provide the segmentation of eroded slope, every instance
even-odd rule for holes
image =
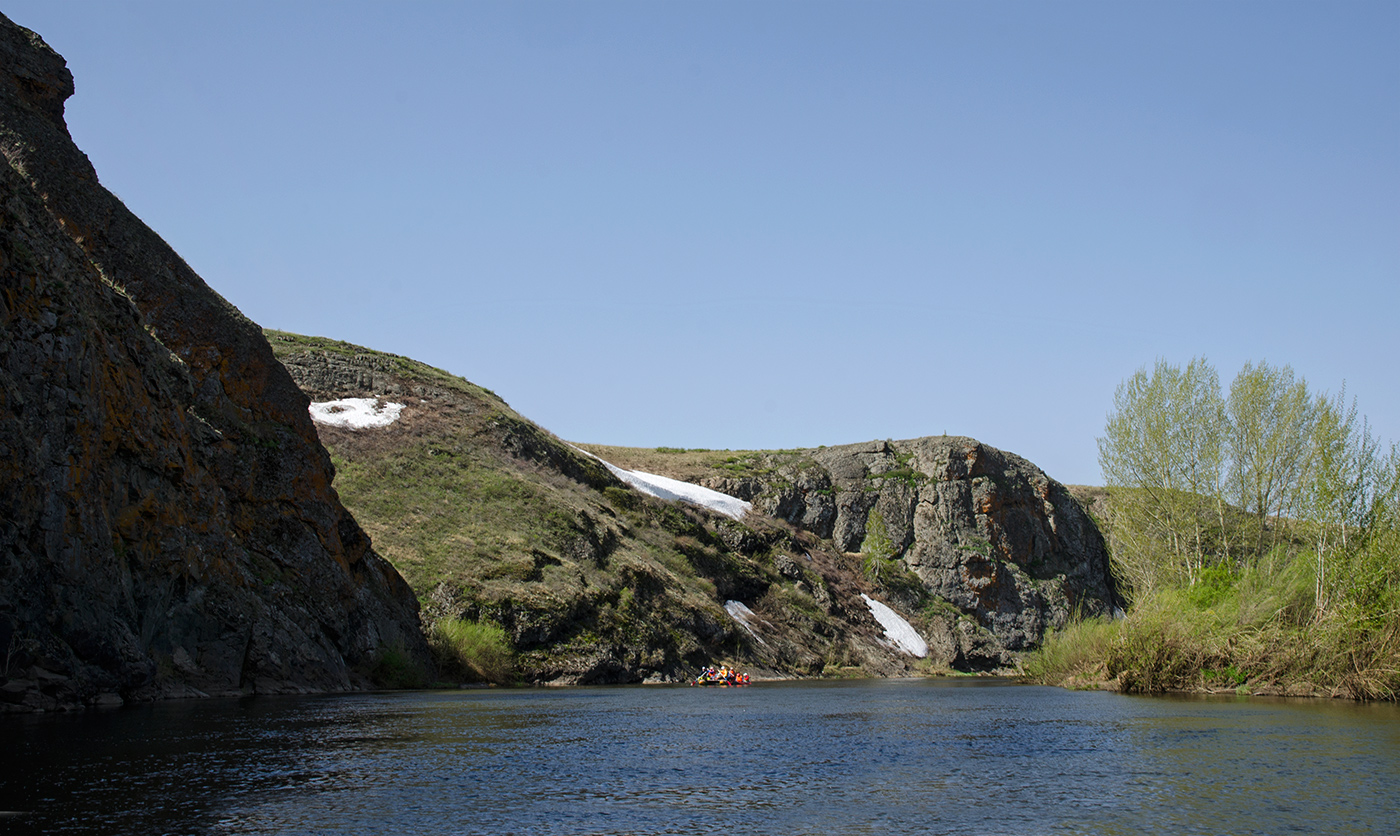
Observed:
[[[1047,629],[1063,627],[1071,617],[1110,614],[1119,604],[1105,545],[1096,526],[1068,490],[1026,460],[965,437],[941,436],[787,451],[696,451],[595,447],[587,448],[619,465],[686,479],[755,503],[755,509],[830,542],[835,552],[852,553],[866,548],[874,519],[888,542],[883,584],[910,608],[928,613],[931,644],[956,648],[953,665],[986,668],[1014,664],[1014,653],[1037,646]]]

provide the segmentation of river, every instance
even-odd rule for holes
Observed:
[[[744,834],[1046,834],[1387,833],[1400,821],[1400,709],[1396,705],[1256,698],[1146,698],[967,679],[762,683],[739,689],[646,686],[544,690],[472,690],[176,702],[64,715],[0,716],[0,833],[137,834]]]

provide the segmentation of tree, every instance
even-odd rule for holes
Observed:
[[[1223,517],[1221,482],[1223,458],[1224,412],[1218,375],[1206,359],[1194,358],[1184,369],[1159,358],[1150,375],[1144,367],[1117,388],[1103,438],[1098,440],[1100,462],[1117,517],[1110,522],[1120,542],[1136,551],[1127,559],[1148,562],[1133,568],[1134,580],[1149,587],[1157,584],[1157,569],[1164,568],[1193,584],[1211,551],[1207,536],[1217,516]],[[1151,554],[1151,544],[1159,544],[1164,552]]]
[[[1240,507],[1254,515],[1256,528],[1255,554],[1263,554],[1269,519],[1274,518],[1273,543],[1277,543],[1281,525],[1301,500],[1316,412],[1305,381],[1296,378],[1290,366],[1272,367],[1262,361],[1257,366],[1248,362],[1232,382],[1226,408],[1229,425],[1228,444],[1231,495]]]
[[[878,583],[892,562],[895,554],[895,547],[888,533],[888,529],[882,515],[877,511],[872,510],[867,519],[865,536],[860,551],[865,555],[862,561],[862,570],[869,580]]]
[[[1109,496],[1103,521],[1115,569],[1139,602],[1153,600],[1137,620],[1132,612],[1114,647],[1139,646],[1133,634],[1160,635],[1162,621],[1179,615],[1194,626],[1177,637],[1192,651],[1172,651],[1175,658],[1262,664],[1278,678],[1326,684],[1359,696],[1393,698],[1400,694],[1400,468],[1400,445],[1383,446],[1346,395],[1313,394],[1289,366],[1245,364],[1222,402],[1218,382],[1206,362],[1196,359],[1184,369],[1159,360],[1150,372],[1143,368],[1119,386],[1099,449]],[[1153,597],[1158,585],[1191,587]],[[1202,512],[1213,505],[1215,520]]]
[[[1145,592],[1164,582],[1195,584],[1202,570],[1217,562],[1242,562],[1302,537],[1308,540],[1315,569],[1315,606],[1320,616],[1326,609],[1338,559],[1358,556],[1373,531],[1390,531],[1388,509],[1394,506],[1396,452],[1384,459],[1378,439],[1344,396],[1312,395],[1306,382],[1287,366],[1247,363],[1231,383],[1228,399],[1222,400],[1218,376],[1206,360],[1197,357],[1183,368],[1159,359],[1150,372],[1144,367],[1118,387],[1099,448],[1100,462],[1110,495],[1106,530],[1114,558],[1130,585]]]
[[[1315,604],[1319,616],[1325,611],[1328,603],[1329,559],[1363,545],[1384,512],[1389,487],[1385,460],[1380,458],[1380,444],[1364,418],[1358,420],[1356,403],[1346,404],[1344,389],[1334,400],[1320,395],[1314,406],[1304,497],[1299,510],[1312,523],[1314,556],[1316,561]]]

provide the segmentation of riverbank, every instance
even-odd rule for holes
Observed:
[[[1261,607],[1258,594],[1238,591],[1207,598],[1188,590],[1167,590],[1145,597],[1123,619],[1082,621],[1048,637],[1042,648],[1024,659],[1025,679],[1030,682],[1074,688],[1102,689],[1134,694],[1184,692],[1339,698],[1394,701],[1400,693],[1400,625],[1394,612],[1368,617],[1354,608],[1316,609],[1277,605],[1277,596],[1264,596],[1276,606]]]
[[[1206,686],[1178,689],[1166,689],[1153,694],[1159,696],[1192,696],[1213,697],[1226,696],[1316,699],[1338,699],[1357,700],[1353,696],[1338,689],[1325,690],[1311,683],[1303,682],[1295,682],[1287,684],[1263,683],[1252,686],[1245,684],[1231,687],[1221,686]],[[1111,693],[1127,693],[1116,680],[1094,679],[1091,675],[1070,674],[1056,681],[1044,681],[1039,679],[1021,678],[1021,682],[1028,684],[1042,684],[1074,691],[1101,691]]]

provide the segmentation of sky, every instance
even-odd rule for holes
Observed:
[[[262,326],[340,339],[432,363],[497,392],[522,414],[574,443],[723,449],[788,448],[958,433],[1026,457],[1066,484],[1102,484],[1096,447],[1119,382],[1158,359],[1209,358],[1226,384],[1247,361],[1290,365],[1317,390],[1346,391],[1383,440],[1400,440],[1400,6],[1393,2],[551,2],[163,2],[4,0],[0,10],[60,51],[77,79],[67,123],[106,185],[174,247],[209,284]]]

